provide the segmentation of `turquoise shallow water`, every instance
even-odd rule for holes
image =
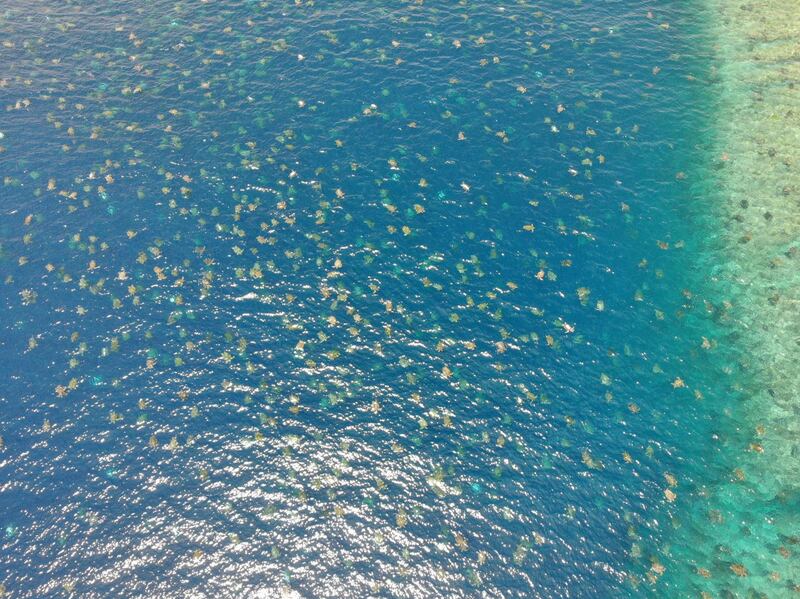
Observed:
[[[727,366],[738,357],[736,334],[716,288],[708,190],[699,180],[713,136],[712,46],[699,3],[610,0],[603,2],[187,2],[45,3],[13,0],[4,4],[0,25],[2,80],[0,237],[2,384],[0,388],[0,584],[10,597],[560,597],[689,596],[704,588],[693,538],[709,518],[700,497],[732,471],[728,451],[741,437],[734,401],[748,386],[747,373]],[[708,556],[711,573],[731,571],[725,558]],[[720,591],[745,595],[734,579]],[[740,532],[720,532],[721,544]]]

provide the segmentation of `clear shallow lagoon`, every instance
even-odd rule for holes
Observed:
[[[354,2],[38,2],[4,2],[0,24],[1,104],[0,289],[0,376],[0,584],[8,597],[576,597],[791,596],[798,579],[797,482],[758,477],[776,444],[746,402],[762,384],[734,284],[743,270],[731,257],[722,193],[727,174],[718,159],[727,89],[715,10],[702,2]],[[785,442],[780,461],[797,457]]]

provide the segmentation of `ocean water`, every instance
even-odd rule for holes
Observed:
[[[718,158],[736,135],[720,125],[735,99],[716,5],[701,0],[497,1],[87,1],[6,0],[0,7],[0,175],[0,304],[0,595],[11,597],[691,597],[793,596],[800,582],[797,478],[776,476],[769,463],[791,464],[800,453],[782,431],[786,413],[762,427],[750,398],[770,388],[756,366],[774,347],[752,332],[759,308],[742,309],[745,266],[725,202],[729,170]]]

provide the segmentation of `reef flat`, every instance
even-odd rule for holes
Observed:
[[[708,5],[716,65],[711,73],[713,139],[707,144],[709,160],[690,184],[692,195],[707,212],[710,287],[725,315],[736,357],[720,367],[721,372],[743,374],[731,388],[722,444],[717,460],[725,474],[699,492],[695,513],[690,516],[682,549],[692,555],[683,564],[692,568],[697,581],[693,589],[705,597],[788,597],[800,592],[800,369],[796,363],[800,354],[800,168],[800,14],[795,3],[767,0],[744,3],[712,0]]]

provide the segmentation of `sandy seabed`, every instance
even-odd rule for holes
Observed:
[[[695,508],[682,552],[687,553],[701,597],[800,597],[800,3],[783,0],[709,0],[717,66],[711,78],[717,94],[713,122],[716,135],[709,153],[708,176],[692,183],[695,197],[706,196],[717,252],[713,273],[714,283],[724,296],[737,339],[739,369],[748,373],[744,392],[733,407],[737,441],[723,459],[730,460],[730,477],[709,487]]]

